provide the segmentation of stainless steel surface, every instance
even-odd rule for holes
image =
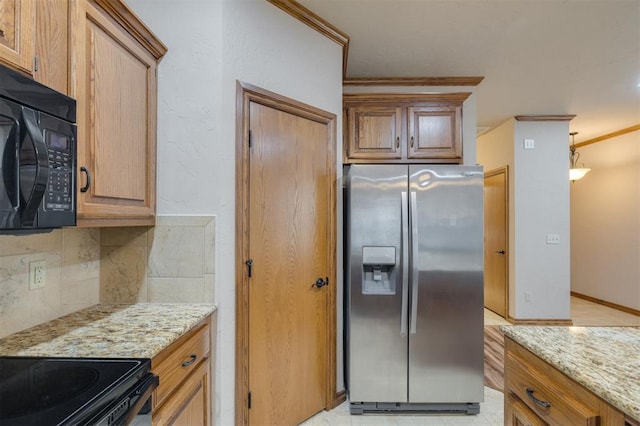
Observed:
[[[420,295],[412,301],[412,305],[417,305],[417,333],[411,336],[409,342],[409,375],[412,379],[409,385],[409,402],[478,402],[483,400],[483,177],[481,167],[442,166],[409,166],[410,190],[416,193],[416,208],[420,219],[417,227],[419,236],[417,262],[412,267],[418,269],[418,280],[411,283]]]
[[[409,272],[408,274],[409,266],[409,255],[402,255],[402,307],[400,333],[407,333],[408,311],[408,288]],[[401,195],[402,234],[402,253],[408,253],[409,247],[409,232],[408,203],[407,192],[403,191]]]
[[[408,190],[407,167],[400,165],[359,165],[352,166],[348,175],[348,244],[349,256],[347,263],[349,273],[347,279],[348,290],[347,301],[349,308],[348,349],[349,355],[348,370],[350,400],[355,401],[407,401],[407,335],[397,330],[402,318],[402,285],[404,272],[402,266],[408,253],[402,251],[403,208],[401,204],[402,192]],[[392,294],[363,294],[364,266],[362,259],[364,247],[395,247],[396,260],[390,275],[397,290]]]
[[[482,168],[450,165],[351,165],[347,178],[347,289],[348,389],[353,413],[372,410],[437,410],[443,407],[464,407],[472,414],[483,399],[483,219]],[[377,264],[372,253],[390,253],[390,247],[395,248],[395,264]],[[363,263],[363,251],[367,253],[368,261]],[[364,291],[364,283],[368,283],[369,291]]]
[[[412,233],[411,246],[411,265],[412,275],[411,273],[412,291],[410,325],[410,333],[415,335],[417,328],[417,312],[418,308],[417,304],[418,296],[418,286],[412,283],[417,283],[419,269],[417,265],[418,259],[418,244],[419,240],[418,231],[418,222],[419,224],[417,209],[416,192],[412,191],[411,194],[411,215],[410,217]]]

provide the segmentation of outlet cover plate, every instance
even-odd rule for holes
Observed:
[[[39,289],[44,287],[46,283],[46,261],[42,260],[43,261],[34,261],[29,263],[29,289],[34,290]]]

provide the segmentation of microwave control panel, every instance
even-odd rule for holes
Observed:
[[[70,137],[46,129],[44,133],[48,153],[49,175],[45,197],[45,210],[73,210],[73,187],[72,182],[73,162],[71,153],[72,141]]]

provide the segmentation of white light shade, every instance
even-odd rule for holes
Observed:
[[[569,176],[571,181],[579,180],[580,179],[584,177],[591,169],[589,168],[571,168],[569,172]]]

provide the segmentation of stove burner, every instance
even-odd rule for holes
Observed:
[[[99,377],[99,372],[95,368],[80,366],[58,366],[46,363],[37,363],[27,370],[19,370],[10,377],[5,377],[5,373],[11,375],[12,371],[1,371],[0,376],[2,383],[0,390],[0,420],[8,419],[42,411],[62,403],[79,395],[96,383]]]

